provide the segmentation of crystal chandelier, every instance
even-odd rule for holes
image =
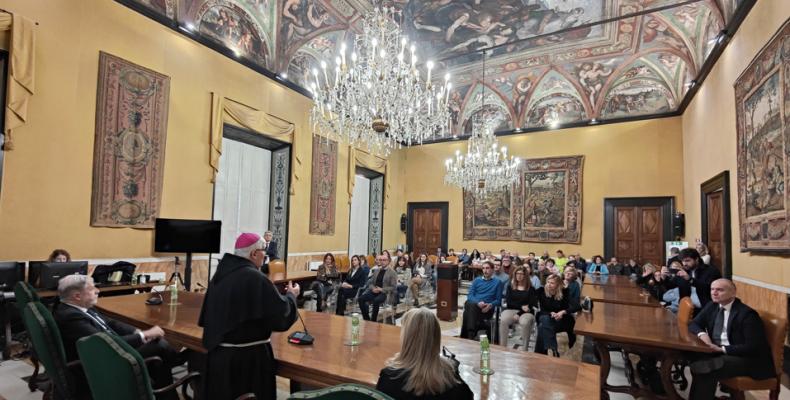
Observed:
[[[490,193],[509,189],[513,184],[520,185],[519,172],[520,158],[511,156],[508,158],[507,147],[498,145],[498,141],[493,132],[497,121],[478,114],[473,121],[472,136],[468,139],[466,155],[462,154],[460,150],[456,150],[455,158],[446,159],[446,167],[445,184],[456,186],[479,197],[484,197]],[[485,91],[485,57],[483,63],[483,91]],[[485,110],[485,96],[483,96],[483,104],[481,110]]]
[[[426,73],[424,78],[418,68],[415,43],[409,43],[395,19],[397,11],[394,7],[386,7],[370,12],[362,21],[363,31],[356,38],[350,51],[343,42],[332,66],[322,60],[319,68],[312,69],[312,76],[307,85],[313,95],[314,104],[310,115],[314,133],[357,146],[366,146],[369,151],[385,155],[402,145],[419,144],[437,134],[443,134],[449,130],[450,116],[448,101],[451,86],[449,73],[445,75],[443,84],[437,85],[431,81],[434,64],[430,61],[425,63]]]

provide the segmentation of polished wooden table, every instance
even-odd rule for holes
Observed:
[[[587,273],[584,278],[584,284],[598,285],[605,286],[618,286],[623,287],[638,288],[635,281],[631,280],[629,276],[621,275],[599,275]]]
[[[663,308],[647,308],[642,306],[607,303],[595,303],[592,313],[583,313],[577,318],[574,331],[578,334],[593,338],[601,361],[600,377],[601,399],[608,399],[607,391],[628,393],[637,398],[641,396],[656,397],[650,390],[638,387],[633,381],[633,373],[627,373],[631,386],[615,386],[607,384],[611,363],[609,352],[610,346],[615,346],[625,351],[654,357],[661,360],[660,374],[669,399],[680,399],[674,388],[671,377],[671,368],[676,360],[685,358],[685,352],[708,353],[712,350],[695,336],[688,333],[687,327],[678,325],[676,315]],[[629,360],[626,367],[630,367]]]
[[[298,346],[287,343],[287,337],[290,332],[303,329],[299,321],[287,332],[273,334],[271,341],[278,364],[277,374],[297,382],[320,387],[349,382],[375,386],[381,369],[385,366],[385,361],[400,349],[400,327],[361,321],[361,346],[344,346],[350,335],[350,318],[323,313],[300,310],[311,335],[315,337],[314,346]],[[491,364],[496,373],[490,376],[482,376],[471,371],[479,362],[479,342],[442,336],[443,345],[456,355],[461,364],[460,371],[464,380],[479,399],[599,399],[600,389],[596,376],[600,374],[598,366],[549,357],[544,355],[513,350],[492,345]],[[169,342],[204,352],[201,341],[202,331],[197,322],[203,298],[201,294],[183,292],[179,296],[180,305],[170,306],[166,295],[164,305],[148,306],[143,303],[148,296],[143,294],[104,298],[100,299],[97,307],[108,316],[141,328],[158,325],[164,329]]]
[[[581,296],[583,297],[587,296],[591,298],[594,303],[609,303],[651,307],[661,307],[659,301],[648,294],[640,288],[636,286],[631,287],[625,286],[585,284],[583,286]]]

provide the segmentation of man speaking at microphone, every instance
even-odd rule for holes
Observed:
[[[259,235],[252,233],[242,233],[236,240],[234,254],[226,253],[218,265],[216,273],[210,282],[202,307],[199,323],[204,329],[203,344],[208,353],[204,382],[204,399],[232,399],[246,393],[254,393],[258,399],[276,399],[275,373],[276,364],[269,338],[272,331],[287,331],[298,317],[296,299],[300,292],[299,284],[288,283],[285,296],[281,295],[275,286],[260,270],[266,256],[264,244]]]

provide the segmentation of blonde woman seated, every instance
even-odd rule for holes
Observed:
[[[446,399],[458,400],[473,399],[473,394],[469,387],[462,379],[451,362],[440,355],[441,341],[441,332],[438,318],[428,308],[414,308],[404,314],[401,333],[401,351],[387,361],[385,368],[381,370],[376,389],[396,399],[419,399],[423,400]]]
[[[518,324],[520,327],[522,342],[521,343],[521,349],[527,352],[530,339],[535,322],[534,310],[537,305],[537,301],[536,288],[533,287],[526,266],[515,267],[512,272],[510,281],[506,288],[505,298],[506,298],[507,309],[503,310],[500,317],[499,332],[500,344],[507,345],[508,334],[510,327],[514,324]]]

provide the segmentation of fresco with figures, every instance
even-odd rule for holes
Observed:
[[[741,251],[774,251],[790,253],[790,195],[787,190],[790,178],[790,18],[779,31],[760,52],[735,82],[738,158],[738,181]]]
[[[717,36],[733,18],[740,0],[702,0],[694,2],[675,0],[401,0],[382,2],[397,9],[403,31],[413,40],[419,40],[419,58],[435,60],[440,71],[452,73],[454,89],[450,94],[453,129],[446,134],[468,135],[471,130],[470,119],[484,113],[498,120],[497,130],[530,129],[562,124],[663,114],[677,110],[689,88],[717,41]],[[373,8],[371,0],[116,0],[125,3],[135,3],[167,18],[174,18],[178,25],[230,50],[235,56],[285,76],[295,84],[304,87],[308,73],[322,61],[332,62],[342,43],[351,44],[361,29],[360,18]],[[486,82],[482,82],[482,51],[486,49]]]
[[[581,243],[581,230],[583,155],[525,160],[521,166],[521,184],[515,185],[508,191],[496,192],[481,199],[471,193],[465,192],[463,204],[464,225],[463,232],[464,240],[498,240],[555,243]]]

